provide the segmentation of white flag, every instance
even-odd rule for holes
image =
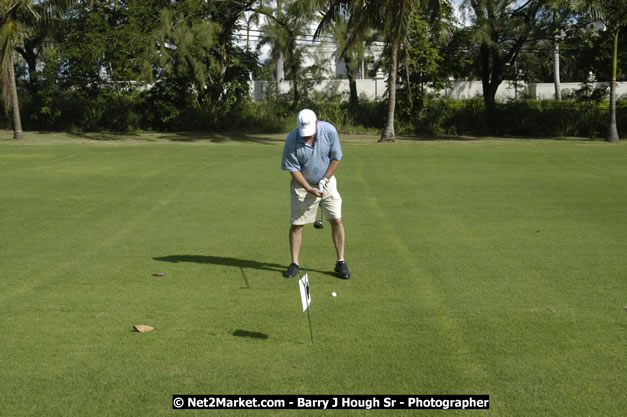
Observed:
[[[303,308],[303,312],[306,311],[309,306],[311,302],[310,290],[309,285],[308,278],[308,274],[306,274],[299,280],[299,284],[302,304]]]

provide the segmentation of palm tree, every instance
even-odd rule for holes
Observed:
[[[349,4],[345,4],[341,10],[337,11],[329,10],[325,15],[319,24],[314,34],[314,39],[318,38],[324,33],[330,34],[333,38],[337,46],[337,50],[338,58],[343,59],[346,67],[346,71],[349,82],[350,95],[349,102],[352,107],[356,106],[359,102],[356,79],[359,63],[364,60],[367,45],[371,37],[367,35],[366,31],[359,33],[361,40],[354,39],[349,43],[347,42],[350,31],[349,26],[349,19],[353,12]],[[318,1],[314,0],[312,7],[319,7],[323,9],[328,6],[328,1],[322,0]]]
[[[385,127],[378,142],[390,142],[395,140],[395,127],[394,123],[396,102],[396,91],[399,62],[399,55],[400,47],[409,29],[409,19],[415,8],[419,7],[420,0],[372,0],[366,2],[356,14],[358,22],[352,27],[374,27],[380,30],[389,48],[389,57],[388,100]]]
[[[15,77],[14,68],[13,52],[16,45],[24,36],[28,31],[29,28],[26,22],[33,18],[37,19],[39,17],[35,10],[32,0],[0,0],[0,70],[2,77],[1,87],[6,113],[11,107],[13,110],[13,119],[14,139],[19,139],[23,137]]]
[[[351,47],[346,48],[346,36],[348,32],[348,19],[344,17],[340,20],[336,22],[331,34],[337,46],[337,52],[338,58],[343,60],[346,70],[346,74],[348,78],[350,95],[349,96],[349,104],[356,107],[359,103],[357,87],[357,79],[359,68],[359,64],[364,60],[366,51],[366,41],[355,42]]]
[[[388,82],[388,98],[386,122],[379,142],[390,142],[395,140],[394,122],[396,101],[396,90],[400,48],[408,34],[410,18],[414,10],[421,7],[438,11],[443,4],[448,4],[449,0],[330,0],[323,20],[332,19],[346,10],[350,10],[349,29],[345,49],[350,48],[354,43],[363,39],[366,32],[375,29],[382,35],[388,46],[389,75]]]
[[[618,42],[620,30],[627,25],[627,0],[583,0],[581,6],[584,10],[589,12],[592,18],[602,22],[613,37],[612,76],[610,86],[610,121],[606,138],[607,142],[615,142],[619,141],[616,118],[616,84],[617,72],[618,50]]]
[[[300,41],[308,35],[308,28],[313,18],[312,11],[309,3],[297,0],[283,0],[278,2],[276,10],[263,6],[257,8],[256,12],[267,17],[267,22],[261,27],[264,33],[259,40],[257,48],[269,44],[272,48],[271,56],[277,63],[277,91],[279,91],[278,84],[281,80],[284,62],[292,83],[292,108],[297,109],[302,98],[300,89],[303,73],[303,60],[308,51],[308,47],[299,45]]]
[[[61,16],[69,6],[78,0],[50,0],[46,1],[28,0],[0,0],[0,73],[2,81],[0,85],[4,99],[6,113],[11,107],[13,111],[13,120],[14,138],[18,139],[23,137],[14,69],[13,53],[25,39],[35,31],[39,31],[50,26],[53,21]]]
[[[558,102],[562,100],[561,90],[560,73],[560,47],[561,33],[559,25],[559,2],[558,4],[550,5],[552,9],[553,27],[552,26],[553,36],[553,72],[554,80],[555,98]]]
[[[573,27],[568,20],[572,17],[576,7],[575,4],[577,0],[547,0],[548,11],[551,15],[552,24],[550,26],[550,30],[553,43],[553,72],[555,96],[556,100],[561,101],[562,97],[561,93],[560,70],[560,44],[568,35],[568,29]]]
[[[252,11],[248,11],[250,12],[242,14],[240,19],[244,22],[246,30],[246,50],[250,52],[250,34],[251,28],[256,26],[260,23],[259,13]]]

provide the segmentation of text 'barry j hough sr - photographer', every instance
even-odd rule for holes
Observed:
[[[174,409],[325,409],[443,409],[489,409],[489,395],[434,395],[428,396],[386,395],[358,395],[354,396],[312,395],[307,396],[289,395],[280,396],[262,395],[258,396],[250,395],[174,395],[172,402]]]

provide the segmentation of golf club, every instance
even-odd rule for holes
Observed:
[[[323,201],[321,198],[320,205],[320,219],[315,221],[314,223],[314,227],[317,229],[323,229],[324,225],[323,224],[323,218],[324,220],[323,213]]]

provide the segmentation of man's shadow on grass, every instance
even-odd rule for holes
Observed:
[[[244,270],[245,268],[270,271],[279,272],[283,277],[283,274],[287,268],[287,266],[274,263],[262,262],[251,260],[228,257],[204,255],[168,255],[170,256],[154,257],[153,260],[175,263],[183,262],[187,262],[205,264],[220,265],[240,268],[241,271],[246,284],[246,288],[249,288],[248,281]],[[307,271],[333,276],[336,277],[332,272],[313,269],[307,269]]]

